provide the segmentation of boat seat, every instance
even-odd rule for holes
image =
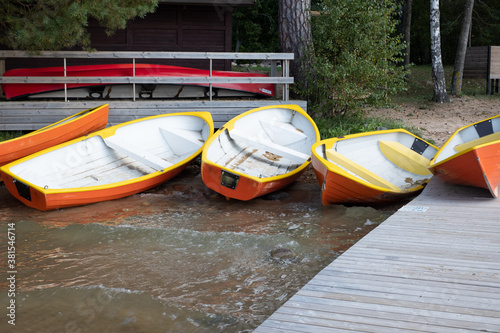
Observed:
[[[476,146],[495,141],[500,140],[500,132],[496,132],[491,134],[490,134],[464,143],[456,146],[453,148],[458,152],[462,152]]]
[[[275,143],[268,141],[262,141],[243,132],[235,129],[228,132],[232,139],[269,152],[280,156],[301,164],[308,160],[310,157],[310,155],[294,150],[285,146],[279,145]]]
[[[112,137],[105,138],[104,141],[107,146],[119,152],[140,162],[156,170],[162,170],[173,165],[173,164],[159,157],[144,151],[140,147],[125,143],[121,141],[115,136],[110,136]]]
[[[399,167],[409,172],[420,175],[427,175],[432,174],[428,168],[430,160],[418,153],[414,151],[410,148],[398,142],[394,141],[379,141],[379,147],[383,154],[388,159],[394,164]]]
[[[180,156],[193,153],[202,147],[205,142],[201,138],[200,131],[187,130],[183,129],[167,128],[159,127],[161,133],[164,139],[167,143],[175,155]]]
[[[289,123],[278,122],[274,121],[264,120],[260,120],[260,124],[267,134],[274,142],[278,142],[282,145],[289,145],[303,141],[305,142],[307,139],[307,135],[296,127]]]
[[[381,187],[390,189],[394,191],[400,192],[401,190],[399,187],[386,180],[360,165],[347,158],[343,155],[339,153],[332,149],[326,149],[326,156],[330,161],[335,163],[358,176],[375,185]]]

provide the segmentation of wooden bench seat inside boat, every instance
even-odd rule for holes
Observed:
[[[463,143],[456,146],[454,148],[457,152],[461,152],[466,150],[486,143],[500,140],[500,132],[496,132],[491,134]]]
[[[428,168],[430,160],[420,154],[416,152],[404,145],[398,142],[394,141],[379,141],[379,147],[382,152],[386,158],[390,160],[393,164],[409,172],[420,175],[427,175],[431,173]]]
[[[104,139],[105,144],[109,147],[144,164],[156,170],[160,170],[164,169],[173,165],[173,164],[163,159],[152,154],[148,153],[142,149],[140,147],[125,143],[115,136],[111,136]]]
[[[265,131],[267,135],[271,138],[271,140],[282,145],[288,145],[296,143],[307,140],[307,135],[300,130],[296,127],[289,123],[277,122],[270,121],[266,120],[260,120],[260,124]]]
[[[229,131],[229,135],[233,140],[247,144],[256,148],[261,149],[288,159],[294,162],[302,164],[310,158],[310,155],[303,153],[281,145],[268,141],[262,141],[243,132],[235,129]]]
[[[360,165],[347,158],[343,155],[339,153],[332,149],[326,149],[326,156],[331,162],[335,163],[358,176],[364,179],[374,185],[390,189],[394,191],[402,191],[399,187],[386,180]]]
[[[201,138],[202,138],[201,133],[198,131],[189,130],[173,128],[167,128],[159,127],[161,133],[164,139],[170,147],[175,154],[179,156],[187,154],[187,153],[192,154],[203,146],[204,142]]]

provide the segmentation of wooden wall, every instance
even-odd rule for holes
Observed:
[[[227,6],[199,5],[182,5],[160,4],[156,12],[148,15],[143,19],[138,19],[130,21],[125,29],[118,31],[111,37],[107,36],[104,29],[98,26],[96,22],[89,22],[89,31],[91,35],[91,46],[99,51],[152,51],[215,52],[231,52],[232,26],[232,7]],[[18,59],[8,58],[5,63],[6,69],[51,66],[62,66],[61,60],[47,59],[39,59],[35,61],[31,59]],[[158,63],[207,69],[209,65],[208,60],[166,60],[160,61],[152,59],[143,62]],[[116,62],[118,61],[105,59],[95,60],[73,59],[67,61],[69,65]],[[231,70],[231,60],[218,60],[213,63],[214,70]]]
[[[173,101],[140,101],[136,102],[124,101],[109,101],[109,120],[108,125],[113,125],[143,117],[167,113],[201,111],[207,111],[211,112],[216,129],[220,127],[235,116],[254,108],[272,105],[296,104],[307,111],[307,102],[300,100],[287,101],[269,100],[203,101],[199,100]],[[27,101],[19,102],[0,102],[0,131],[13,131],[17,130],[30,131],[44,127],[78,112],[104,104],[107,101],[77,101],[69,103],[65,102],[44,101],[38,102]]]
[[[491,46],[490,53],[490,79],[500,79],[500,46]]]
[[[482,46],[478,47],[469,47],[467,50],[463,74],[463,78],[485,79],[487,83],[486,94],[492,94],[499,91],[500,69],[500,46]]]
[[[486,79],[488,70],[488,46],[482,46],[478,47],[471,47],[467,48],[465,61],[463,73],[463,78],[480,79]]]

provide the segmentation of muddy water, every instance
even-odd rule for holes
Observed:
[[[175,179],[151,191],[119,200],[48,212],[40,212],[24,206],[11,198],[4,186],[0,186],[0,261],[2,278],[0,282],[1,317],[0,332],[250,332],[325,266],[390,215],[397,207],[378,210],[368,207],[320,206],[318,185],[311,182],[299,182],[280,192],[248,202],[229,201],[203,186],[197,166],[192,166]],[[15,222],[16,248],[16,326],[9,325],[6,307],[11,300],[7,278],[7,225]]]

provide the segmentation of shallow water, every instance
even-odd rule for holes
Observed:
[[[319,185],[306,183],[297,183],[280,192],[247,202],[229,201],[204,186],[196,168],[191,167],[177,178],[154,190],[119,200],[48,212],[40,212],[24,206],[9,196],[4,186],[0,186],[0,235],[1,239],[0,262],[3,277],[0,284],[0,304],[9,305],[7,277],[7,225],[15,222],[16,248],[16,326],[9,325],[5,305],[0,324],[0,332],[250,332],[262,322],[318,272],[349,247],[393,213],[396,207],[379,210],[368,207],[320,206]],[[288,258],[275,258],[270,253],[277,249],[287,249]]]

